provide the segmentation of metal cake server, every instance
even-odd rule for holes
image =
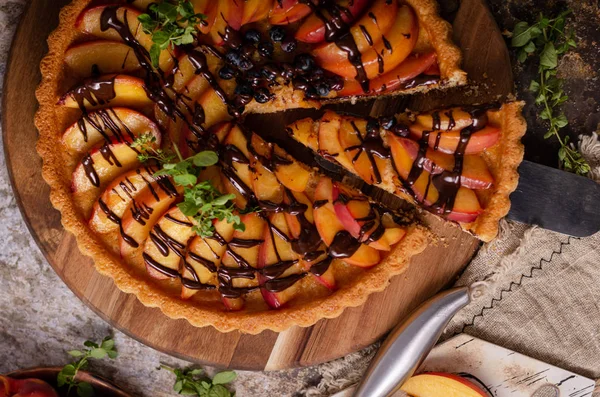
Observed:
[[[423,360],[434,346],[448,323],[456,313],[470,302],[469,288],[465,287],[444,291],[424,303],[418,308],[403,322],[392,331],[383,343],[370,365],[354,396],[359,397],[385,397],[391,394],[399,388],[405,380],[412,376]]]
[[[527,161],[523,161],[519,168],[520,177],[518,187],[510,197],[511,203],[511,209],[507,217],[520,222],[537,225],[546,229],[578,237],[590,236],[600,230],[600,185],[592,180],[581,176]]]

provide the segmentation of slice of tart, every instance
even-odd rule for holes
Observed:
[[[523,158],[523,147],[520,140],[527,128],[521,114],[522,102],[511,102],[500,105],[486,105],[441,109],[425,113],[409,113],[390,118],[358,118],[327,111],[318,121],[309,118],[296,121],[286,129],[292,137],[328,160],[336,163],[368,183],[395,194],[451,221],[455,221],[485,242],[496,237],[498,221],[507,214],[510,207],[509,196],[516,187],[518,179],[517,168]]]

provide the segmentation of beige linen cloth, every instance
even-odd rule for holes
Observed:
[[[456,315],[445,331],[442,341],[462,332],[469,334],[593,379],[597,379],[594,397],[600,397],[600,287],[600,233],[581,239],[518,223],[502,221],[498,238],[483,246],[457,282],[457,286],[471,285],[473,289],[472,303]],[[345,388],[359,380],[379,346],[375,345],[360,352],[324,365],[319,371],[323,377],[319,384],[302,392],[303,396],[316,396],[329,395]],[[590,177],[600,183],[600,145],[597,134],[580,139],[580,149],[592,167]]]

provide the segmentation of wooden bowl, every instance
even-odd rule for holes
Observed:
[[[67,388],[63,387],[59,389],[56,382],[57,376],[62,367],[38,367],[34,368],[18,370],[5,375],[17,379],[22,379],[33,378],[40,379],[48,383],[56,389],[60,397],[68,397],[76,396],[76,391],[73,389],[69,395],[67,395]],[[89,383],[93,387],[96,396],[109,397],[132,397],[130,394],[125,392],[107,380],[85,371],[78,371],[76,380]]]

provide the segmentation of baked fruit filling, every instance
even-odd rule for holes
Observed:
[[[64,226],[76,236],[80,250],[94,259],[98,272],[112,277],[121,290],[134,294],[146,305],[159,307],[170,317],[187,319],[194,325],[256,333],[266,329],[281,331],[293,325],[312,326],[318,319],[338,316],[344,308],[362,304],[370,293],[384,289],[392,276],[404,272],[411,257],[424,250],[431,234],[414,220],[414,213],[395,211],[293,159],[287,152],[239,124],[248,113],[269,113],[296,108],[317,108],[329,102],[427,91],[466,83],[458,49],[450,42],[450,25],[439,18],[434,0],[184,0],[170,1],[130,0],[108,5],[103,1],[76,0],[62,10],[60,27],[49,37],[49,53],[41,65],[43,80],[37,93],[41,105],[35,121],[41,133],[37,148],[44,161],[43,175],[51,186],[51,201],[61,212]],[[425,114],[406,114],[386,119],[359,119],[326,111],[321,120],[306,119],[295,122],[287,131],[296,139],[366,180],[460,224],[485,240],[493,238],[499,219],[508,211],[508,196],[516,185],[516,167],[523,154],[517,141],[524,130],[517,103],[499,106],[449,109]]]
[[[318,107],[325,101],[377,95],[385,93],[406,93],[465,83],[465,74],[459,68],[460,54],[450,41],[450,28],[436,14],[436,3],[429,0],[375,0],[329,0],[321,1],[299,0],[216,1],[196,0],[191,2],[194,12],[202,15],[194,29],[191,41],[175,47],[169,46],[161,50],[148,19],[161,11],[146,1],[128,2],[122,5],[91,5],[78,16],[74,25],[78,35],[65,53],[66,75],[93,79],[86,83],[88,89],[113,83],[118,94],[113,103],[145,100],[143,91],[158,104],[158,110],[172,116],[174,112],[208,128],[217,120],[238,116],[245,112],[269,112],[299,107]],[[65,97],[66,106],[77,106],[77,101]],[[133,77],[120,76],[115,80],[111,74],[126,74]]]
[[[62,142],[70,158],[79,159],[72,176],[72,190],[76,203],[88,221],[88,225],[132,270],[165,282],[168,289],[180,288],[181,299],[190,299],[200,291],[217,294],[228,310],[242,310],[249,299],[253,308],[266,304],[269,308],[279,308],[304,290],[317,295],[324,295],[336,290],[336,277],[358,276],[360,269],[378,265],[407,234],[416,231],[410,220],[369,201],[365,196],[325,177],[297,162],[284,151],[234,123],[222,122],[205,132],[206,147],[218,154],[218,163],[200,169],[197,180],[222,194],[230,193],[234,216],[239,216],[242,229],[227,219],[211,219],[213,230],[208,235],[198,231],[199,226],[193,216],[186,215],[190,201],[184,201],[190,185],[170,175],[162,175],[155,160],[160,152],[161,137],[155,124],[143,114],[124,108],[106,108],[87,113],[64,132]],[[139,144],[142,135],[144,144]]]
[[[502,171],[519,156],[519,140],[524,130],[519,125],[515,125],[520,118],[521,103],[502,104],[447,108],[424,113],[404,113],[394,117],[370,118],[359,118],[328,111],[318,120],[308,118],[296,121],[287,128],[288,134],[328,160],[336,163],[363,179],[366,183],[378,186],[449,220],[460,223],[466,230],[470,230],[484,240],[492,238],[487,230],[477,230],[477,219],[494,211],[493,218],[498,218],[492,198],[499,188],[508,183]]]

